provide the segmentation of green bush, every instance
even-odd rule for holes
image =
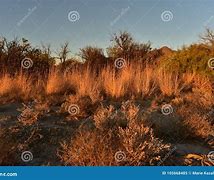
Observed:
[[[184,47],[176,52],[171,55],[173,56],[166,58],[168,59],[162,59],[160,63],[162,68],[164,67],[165,68],[171,71],[177,71],[181,73],[188,72],[194,72],[199,73],[210,76],[210,77],[214,77],[214,71],[208,65],[208,61],[212,58],[214,58],[214,52],[213,48],[207,45],[203,44],[193,44],[187,47]]]

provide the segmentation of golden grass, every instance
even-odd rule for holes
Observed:
[[[126,128],[121,123],[123,120],[121,115],[123,114],[122,112],[114,117],[109,118],[109,114],[113,110],[111,109],[100,109],[97,114],[95,118],[96,128],[91,131],[85,131],[80,129],[74,138],[73,138],[68,142],[63,142],[59,151],[58,155],[63,163],[66,165],[91,166],[114,166],[127,165],[132,166],[153,165],[157,163],[165,153],[169,151],[170,147],[170,144],[165,144],[159,139],[154,136],[152,129],[146,126],[142,122],[137,124],[136,118],[124,115],[127,119],[127,123]],[[108,123],[108,126],[106,126],[102,123]],[[100,114],[103,110],[104,114]]]
[[[60,120],[67,128],[70,123],[74,129],[64,135],[64,129],[60,130],[58,136],[57,141],[58,145],[57,150],[59,158],[64,165],[78,165],[85,166],[106,165],[110,166],[115,165],[157,165],[165,155],[173,146],[171,146],[171,139],[180,140],[180,138],[187,140],[200,138],[205,139],[213,135],[213,128],[212,111],[214,103],[212,86],[209,78],[192,73],[181,74],[169,72],[163,69],[157,69],[148,66],[143,68],[138,64],[132,63],[121,69],[117,69],[109,65],[105,67],[98,72],[89,67],[73,68],[66,72],[62,72],[57,69],[52,69],[48,75],[47,79],[41,77],[37,80],[34,78],[25,74],[19,74],[13,77],[5,74],[0,77],[0,97],[6,99],[4,102],[17,100],[24,101],[38,100],[32,110],[27,111],[23,110],[18,120],[21,129],[27,128],[42,123],[44,119],[49,120],[53,123],[52,118],[57,120],[60,114]],[[168,103],[173,107],[173,113],[167,116],[161,113],[162,105]],[[117,152],[125,153],[125,159],[121,162],[114,158]],[[73,115],[68,110],[72,104],[78,106],[77,114]],[[0,160],[0,164],[5,164],[7,157]],[[4,143],[0,142],[0,146],[3,147]],[[167,161],[162,164],[171,164]],[[52,123],[51,128],[55,126]],[[83,129],[80,127],[88,127]],[[12,149],[9,145],[8,149]],[[51,134],[49,137],[53,138]]]
[[[171,96],[173,95],[178,96],[181,94],[182,90],[189,86],[196,93],[200,94],[210,103],[212,96],[212,87],[208,78],[199,76],[192,73],[188,73],[181,75],[177,73],[168,72],[163,69],[155,69],[151,67],[143,68],[137,64],[133,63],[134,64],[129,64],[125,67],[119,70],[110,66],[105,67],[97,74],[94,70],[89,67],[80,69],[73,69],[69,72],[64,73],[57,70],[51,70],[47,80],[41,78],[35,82],[29,77],[23,74],[19,74],[15,77],[11,77],[7,74],[4,74],[0,79],[1,84],[0,87],[0,95],[14,98],[25,99],[35,97],[39,94],[40,96],[53,95],[74,94],[79,97],[83,97],[87,96],[91,98],[93,102],[103,97],[114,98],[134,97],[139,99],[159,93],[167,96]]]
[[[1,85],[0,86],[0,96],[6,97],[9,99],[19,99],[20,96],[23,99],[27,99],[32,97],[31,94],[31,92],[35,86],[33,86],[31,79],[27,77],[22,74],[20,74],[15,77],[11,77],[7,74],[6,74],[1,77],[3,78],[0,78]]]
[[[157,72],[157,76],[156,76],[159,87],[163,95],[167,95],[169,96],[174,95],[178,95],[180,93],[181,89],[182,89],[180,84],[181,82],[180,78],[179,80],[179,75],[177,73],[169,72],[168,72],[164,70],[160,70]]]

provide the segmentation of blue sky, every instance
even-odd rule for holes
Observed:
[[[199,34],[203,33],[206,26],[214,30],[214,0],[0,0],[0,36],[4,36],[10,40],[16,37],[29,39],[34,46],[39,45],[43,42],[44,44],[50,43],[55,50],[67,40],[73,53],[77,53],[79,49],[85,46],[90,45],[106,48],[110,45],[111,34],[125,30],[132,34],[136,41],[143,42],[151,41],[153,47],[160,47],[166,45],[174,49],[180,48],[184,44],[188,45],[199,40]],[[74,22],[69,21],[68,14],[72,11],[77,11],[79,14],[79,19]],[[161,14],[165,11],[170,11],[170,21],[163,21]]]

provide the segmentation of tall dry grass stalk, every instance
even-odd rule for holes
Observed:
[[[157,70],[148,66],[144,68],[136,63],[132,63],[121,69],[119,69],[109,66],[101,69],[99,73],[89,67],[85,67],[81,69],[71,69],[70,72],[62,72],[55,70],[51,70],[47,79],[40,79],[36,81],[29,77],[23,74],[12,77],[6,74],[0,77],[0,95],[4,96],[28,98],[40,94],[52,95],[56,94],[60,95],[67,94],[73,94],[76,96],[81,97],[88,96],[94,101],[98,100],[105,95],[104,97],[116,98],[133,97],[138,98],[152,96],[155,92],[159,92],[164,95],[170,96],[174,95],[178,96],[187,85],[193,87],[194,92],[199,92],[205,95],[207,99],[212,99],[212,87],[208,78],[189,73],[181,75],[177,73],[168,72],[162,68]]]
[[[132,90],[133,94],[137,95],[141,95],[145,96],[153,94],[153,93],[157,87],[157,85],[154,78],[155,74],[153,69],[149,67],[146,67],[146,68],[142,70],[142,67],[138,66],[134,68],[131,70],[135,73],[130,72],[131,75],[132,73],[132,78],[131,83],[132,81],[132,86],[129,88]]]
[[[162,69],[161,69],[156,72],[156,80],[160,89],[162,93],[163,94],[169,96],[174,95],[178,95],[182,89],[181,84],[181,80],[178,73],[168,72],[166,70]]]
[[[70,86],[75,88],[76,92],[76,95],[80,97],[88,96],[91,97],[92,100],[99,98],[100,88],[100,84],[99,77],[96,76],[95,72],[91,71],[92,70],[88,67],[81,71],[79,69],[75,69],[70,72],[67,76],[68,82]]]
[[[34,86],[33,87],[32,81],[30,77],[26,77],[25,75],[21,74],[18,75],[14,77],[10,77],[7,73],[0,78],[0,96],[5,96],[9,99],[18,98],[19,100],[20,96],[22,99],[27,99],[32,97],[31,94],[31,92]]]
[[[46,92],[48,95],[53,94],[58,94],[65,93],[69,87],[68,78],[65,74],[62,73],[54,70],[52,70],[49,74],[46,87]]]
[[[118,98],[124,95],[127,89],[127,84],[129,77],[126,76],[129,74],[125,74],[124,71],[118,74],[116,74],[116,70],[115,69],[111,69],[111,67],[108,67],[102,71],[101,75],[102,87],[107,94],[113,97]]]

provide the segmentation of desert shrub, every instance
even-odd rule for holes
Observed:
[[[76,137],[69,142],[68,144],[64,143],[61,144],[62,148],[59,152],[59,156],[61,160],[65,165],[86,166],[96,166],[115,165],[114,155],[113,148],[112,140],[111,139],[113,138],[111,133],[105,134],[105,136],[102,132],[94,130],[95,131],[85,132],[85,131],[77,133]]]
[[[106,124],[106,120],[108,123],[108,118],[111,118],[113,114],[115,111],[115,110],[114,106],[110,105],[110,106],[105,108],[102,104],[101,105],[96,111],[94,114],[94,119],[96,127],[99,127],[97,128],[102,129],[104,127],[105,129]]]
[[[89,46],[86,47],[81,49],[80,50],[79,56],[83,59],[83,60],[91,65],[101,63],[99,64],[103,63],[104,65],[106,58],[102,49],[100,48]]]
[[[114,129],[120,127],[126,127],[128,122],[128,120],[125,113],[122,112],[121,109],[119,109],[117,110],[114,106],[110,105],[111,106],[107,107],[106,108],[102,106],[98,108],[96,112],[95,111],[94,119],[96,127],[98,127],[100,129],[105,130]]]
[[[187,131],[185,132],[187,137],[192,138],[204,138],[204,139],[214,135],[213,126],[211,119],[210,121],[208,116],[210,111],[206,110],[206,108],[199,107],[201,108],[199,110],[198,106],[194,105],[190,104],[192,105],[184,105],[177,110],[177,112],[182,118],[182,126],[189,131]]]
[[[120,137],[122,141],[122,146],[126,154],[126,161],[128,161],[128,164],[137,166],[142,165],[152,165],[156,164],[161,161],[162,155],[163,157],[170,148],[170,145],[164,143],[159,139],[155,137],[152,129],[142,124],[139,124],[133,121],[130,121],[128,126],[129,127],[124,129],[120,128],[119,133],[120,131]]]
[[[118,127],[126,128],[128,124],[129,121],[140,121],[142,113],[141,112],[139,106],[138,106],[132,101],[126,101],[124,102],[118,103],[118,105],[114,104],[111,104],[107,106],[103,104],[101,104],[94,113],[94,117],[93,117],[96,127],[103,130],[107,129],[114,129],[114,128],[118,129]]]
[[[127,60],[144,60],[146,56],[147,53],[151,51],[151,44],[150,42],[144,43],[138,43],[134,41],[133,37],[129,33],[125,31],[123,33],[122,31],[118,34],[114,34],[111,40],[112,42],[112,46],[110,46],[107,50],[109,58],[110,57],[113,59],[119,58],[123,58]]]
[[[168,71],[173,71],[175,70],[181,73],[188,72],[196,72],[213,77],[213,72],[211,68],[209,68],[208,63],[209,59],[213,58],[214,56],[214,51],[207,46],[203,44],[192,44],[192,45],[185,47],[179,50],[170,57],[167,57],[167,59],[163,59],[161,62],[161,66],[165,67]]]
[[[23,110],[19,116],[17,117],[19,118],[17,118],[20,123],[22,123],[23,126],[28,126],[32,125],[36,123],[38,119],[40,114],[39,111],[37,111],[34,109],[25,105],[24,109]]]
[[[193,73],[184,73],[180,79],[180,82],[182,85],[180,96],[184,100],[188,102],[190,102],[195,105],[202,106],[208,109],[214,104],[213,95],[214,97],[213,91],[212,82],[209,77],[208,77],[204,75],[200,75]]]
[[[54,58],[50,56],[50,51],[44,51],[41,49],[32,47],[28,41],[29,40],[27,40],[23,38],[21,41],[17,39],[11,40],[13,41],[7,41],[4,37],[0,42],[0,73],[6,72],[10,74],[10,75],[14,75],[17,73],[22,72],[20,71],[27,73],[34,73],[34,76],[39,75],[44,75],[48,73],[51,66],[55,64]],[[27,58],[31,59],[30,66],[26,69],[22,67],[22,63],[25,58]],[[28,67],[29,64],[25,66]]]
[[[214,136],[214,130],[213,130],[214,128],[212,124],[208,120],[206,117],[206,116],[195,114],[191,116],[187,119],[185,119],[184,123],[185,124],[183,125],[188,127],[190,132],[192,132],[197,137],[201,137],[206,139],[207,138],[210,136]]]
[[[81,131],[77,133],[75,137],[70,140],[72,141],[62,143],[61,148],[59,152],[59,156],[62,162],[66,165],[81,165],[88,166],[92,165],[98,166],[103,165],[107,166],[116,165],[130,165],[134,166],[147,165],[152,165],[156,164],[161,161],[161,159],[170,149],[170,144],[166,144],[162,141],[154,136],[153,130],[149,127],[146,126],[141,122],[137,120],[137,115],[139,110],[134,104],[130,102],[122,103],[120,110],[115,110],[115,107],[111,106],[107,107],[100,107],[96,112],[94,118],[96,128],[90,131]]]
[[[61,149],[59,152],[59,156],[62,162],[66,165],[98,166],[127,165],[137,166],[144,165],[153,165],[158,163],[165,154],[170,148],[170,144],[165,144],[157,138],[155,138],[152,129],[141,124],[137,124],[137,123],[133,121],[128,123],[128,126],[123,128],[119,127],[118,131],[112,130],[107,130],[95,129],[91,131],[77,133],[74,139],[67,143],[61,143]]]
[[[58,71],[66,73],[68,74],[72,72],[74,70],[83,68],[84,63],[83,63],[76,58],[73,57],[68,59],[65,61],[66,62],[60,63],[56,66],[55,66],[57,70],[60,70]]]
[[[197,76],[199,75],[195,76],[193,83],[193,87],[192,92],[193,90],[193,96],[198,97],[194,100],[200,104],[201,106],[210,107],[213,105],[214,105],[214,94],[211,81],[208,77],[204,76]]]
[[[93,115],[99,105],[100,105],[99,102],[94,101],[89,97],[91,96],[86,96],[70,95],[65,98],[65,102],[61,104],[61,112],[66,114],[69,116],[67,116],[70,120],[87,118],[92,115]]]

